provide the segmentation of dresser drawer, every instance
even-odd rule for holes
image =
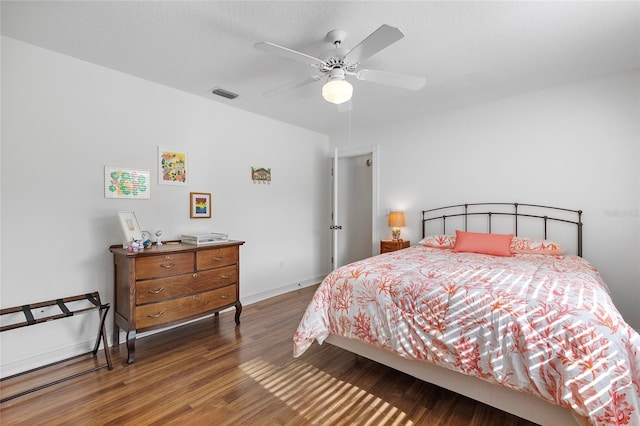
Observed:
[[[155,302],[180,297],[191,294],[226,286],[237,282],[237,267],[235,265],[225,267],[176,276],[140,281],[136,282],[136,304],[138,305]]]
[[[137,307],[136,312],[136,328],[141,329],[164,324],[198,315],[210,311],[232,304],[236,301],[236,284],[205,292],[156,303],[149,304]]]
[[[238,263],[238,249],[235,247],[224,247],[214,248],[207,250],[198,251],[196,255],[196,260],[197,270],[201,270],[221,267],[236,264]]]
[[[219,268],[201,271],[196,272],[201,280],[206,283],[206,287],[210,289],[218,288],[233,284],[238,282],[238,278],[237,265],[232,265]]]
[[[194,271],[194,252],[187,253],[169,254],[147,257],[142,257],[137,259],[135,267],[136,279],[143,279],[176,275],[192,272]]]

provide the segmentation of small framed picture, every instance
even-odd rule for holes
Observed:
[[[135,240],[142,240],[142,232],[137,220],[135,213],[132,211],[123,211],[118,213],[120,222],[125,238],[127,242]]]
[[[211,218],[211,193],[191,192],[190,195],[190,218]]]

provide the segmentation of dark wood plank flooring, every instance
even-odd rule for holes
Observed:
[[[7,425],[67,424],[74,425],[134,424],[217,425],[505,425],[532,426],[529,422],[401,373],[328,344],[320,346],[315,344],[299,359],[292,358],[292,336],[316,286],[296,291],[245,307],[241,318],[242,324],[236,328],[233,311],[140,339],[136,343],[136,363],[127,366],[125,344],[113,350],[114,371],[104,369],[0,404],[0,423]],[[5,397],[33,384],[49,381],[58,374],[85,368],[96,361],[89,357],[47,370],[30,378],[2,381],[1,395]]]

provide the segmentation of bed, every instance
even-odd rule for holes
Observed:
[[[329,343],[539,424],[640,425],[640,336],[623,319],[611,301],[606,285],[595,268],[582,257],[582,212],[578,210],[519,203],[473,203],[422,211],[422,241],[409,248],[379,255],[338,268],[326,277],[316,291],[294,335],[294,356],[299,357],[316,341]],[[559,243],[549,237],[550,231],[565,241],[569,232],[573,235],[570,241]]]

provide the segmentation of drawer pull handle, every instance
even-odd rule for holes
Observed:
[[[232,274],[230,273],[228,274],[224,274],[220,275],[220,278],[225,279],[231,278],[232,276]]]
[[[226,299],[230,298],[230,294],[229,293],[226,295],[221,295],[220,298],[222,299]]]
[[[147,317],[152,318],[158,318],[164,314],[166,312],[164,311],[160,311],[160,312],[154,315],[150,314],[147,315]]]
[[[219,257],[214,257],[213,259],[216,261],[222,261],[224,257],[225,256],[221,256]]]
[[[171,268],[175,266],[176,265],[175,262],[171,262],[173,263],[165,264],[161,264],[160,266],[164,268]]]
[[[152,289],[147,290],[147,293],[152,294],[157,294],[163,291],[164,291],[165,288],[163,287],[161,287],[156,290],[150,290]]]

